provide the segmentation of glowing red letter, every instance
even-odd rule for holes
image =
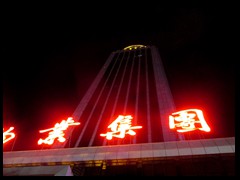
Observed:
[[[10,130],[11,132],[14,128],[15,127],[11,127],[6,131],[4,133],[4,128],[3,131],[3,144],[12,139],[16,136],[15,135],[14,133],[10,133]],[[7,136],[9,136],[10,134],[10,137],[7,138]]]
[[[139,129],[143,127],[141,126],[131,126],[131,124],[132,116],[128,115],[129,116],[125,116],[119,115],[118,118],[109,125],[108,128],[111,128],[112,132],[108,132],[105,134],[100,134],[100,136],[107,136],[105,137],[109,140],[111,140],[113,136],[119,138],[124,138],[125,136],[125,134],[135,135],[136,133],[131,129]]]
[[[201,110],[197,109],[187,109],[189,110],[184,110],[173,113],[169,117],[169,125],[170,129],[178,128],[177,131],[180,132],[185,132],[192,131],[196,129],[199,129],[203,131],[209,132],[210,130],[210,129],[205,120],[203,114]],[[198,128],[194,125],[196,124],[200,124],[201,127],[198,126]]]
[[[74,119],[73,121],[72,117],[70,117],[66,120],[62,120],[62,122],[60,124],[58,123],[55,124],[54,128],[52,128],[44,130],[40,130],[39,132],[41,133],[49,131],[52,131],[48,133],[50,135],[44,140],[40,138],[38,142],[39,145],[43,144],[41,143],[49,144],[49,145],[53,144],[55,138],[58,138],[59,143],[60,142],[64,142],[66,139],[62,136],[64,136],[63,130],[65,130],[69,127],[67,126],[74,125],[78,125],[81,123],[77,122],[74,123]]]

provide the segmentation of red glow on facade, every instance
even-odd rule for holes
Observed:
[[[209,132],[210,132],[210,128],[206,122],[204,118],[203,113],[201,110],[197,109],[186,109],[188,110],[184,110],[173,113],[169,116],[169,125],[170,129],[177,129],[177,132],[187,132],[192,131],[198,129],[202,131]]]
[[[4,127],[3,130],[3,144],[9,141],[15,137],[15,133],[9,131],[11,131],[15,128],[14,127],[10,127],[7,131],[4,132]]]
[[[40,138],[38,142],[38,145],[41,145],[43,143],[50,145],[54,143],[55,138],[59,138],[58,139],[59,142],[63,142],[67,139],[65,138],[64,137],[65,134],[62,132],[65,130],[71,125],[78,125],[81,123],[77,122],[73,122],[75,121],[71,118],[73,117],[69,117],[67,120],[66,122],[66,120],[62,120],[61,123],[56,123],[54,127],[55,128],[44,129],[46,130],[41,130],[38,132],[43,133],[48,131],[52,131],[48,133],[49,135],[46,139],[42,139]]]
[[[133,129],[139,129],[143,127],[141,126],[131,126],[131,120],[133,119],[131,115],[123,116],[124,115],[119,115],[118,118],[109,125],[108,128],[110,128],[112,132],[108,132],[105,134],[100,134],[100,136],[106,136],[106,139],[110,140],[113,138],[111,137],[124,138],[125,136],[125,134],[129,134],[133,136],[134,135],[137,133],[132,130]]]

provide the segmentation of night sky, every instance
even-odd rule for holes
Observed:
[[[199,108],[203,110],[205,118],[212,130],[209,135],[210,138],[230,137],[235,136],[235,68],[234,59],[230,58],[229,53],[230,40],[232,36],[231,31],[231,19],[219,8],[160,8],[155,7],[138,9],[139,14],[134,14],[130,10],[126,11],[122,9],[105,11],[95,8],[90,11],[66,11],[58,10],[54,13],[50,10],[46,12],[31,10],[31,12],[20,12],[6,18],[4,29],[3,64],[2,68],[3,76],[3,127],[8,128],[14,125],[17,139],[4,145],[4,151],[10,151],[40,149],[36,141],[42,136],[37,130],[53,127],[55,123],[67,118],[72,114],[110,54],[112,52],[133,44],[155,45],[158,49],[161,56],[177,110],[181,110],[189,108]]]

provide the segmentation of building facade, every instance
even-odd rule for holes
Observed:
[[[185,138],[181,133],[177,133],[169,128],[169,115],[175,111],[175,107],[164,69],[158,50],[155,46],[133,45],[117,51],[112,52],[98,74],[74,112],[72,116],[75,122],[81,122],[80,126],[69,126],[68,131],[65,132],[66,141],[61,143],[56,141],[48,149],[25,151],[21,151],[3,152],[3,176],[9,176],[126,176],[181,176],[224,175],[231,176],[235,175],[235,137],[190,140]],[[119,124],[113,122],[122,122],[123,127],[129,127],[131,131],[124,130],[125,134],[120,133],[124,131],[118,130]]]
[[[183,138],[183,136],[178,135],[169,128],[168,115],[175,111],[175,107],[164,69],[159,52],[155,46],[132,45],[123,49],[112,52],[105,63],[92,84],[79,104],[72,116],[74,120],[80,122],[82,125],[67,132],[68,141],[64,143],[55,143],[52,148],[66,147],[81,147],[106,145],[146,143],[169,141],[175,141]],[[99,135],[107,132],[110,124],[120,116],[131,116],[131,126],[142,126],[142,128],[134,130],[135,136],[126,136],[122,139],[116,138],[109,140]]]
[[[235,176],[235,137],[230,137],[228,138],[221,138],[198,140],[192,140],[176,141],[149,143],[130,144],[120,145],[97,146],[72,148],[51,149],[24,151],[3,152],[3,175],[6,176],[89,176]]]

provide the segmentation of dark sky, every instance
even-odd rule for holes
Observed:
[[[226,16],[225,12],[230,12],[230,9],[212,8],[162,8],[154,7],[150,9],[136,9],[141,13],[137,14],[123,9],[105,11],[95,8],[90,11],[66,11],[58,10],[54,13],[50,10],[46,12],[32,10],[9,15],[4,21],[4,45],[2,49],[4,57],[2,69],[3,75],[3,126],[7,128],[14,125],[17,138],[15,142],[4,145],[5,150],[20,150],[39,149],[37,142],[40,136],[38,130],[53,127],[53,123],[71,116],[77,106],[111,52],[133,44],[154,45],[158,48],[161,56],[177,110],[189,108],[200,108],[204,111],[206,120],[212,129],[210,137],[214,138],[235,136],[235,68],[234,59],[230,58],[229,51],[232,23],[230,15]]]

